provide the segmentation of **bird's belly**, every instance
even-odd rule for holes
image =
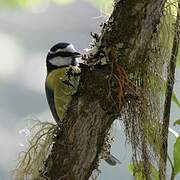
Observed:
[[[68,78],[66,73],[67,71],[66,67],[65,69],[61,69],[55,70],[49,74],[46,80],[46,85],[53,93],[54,103],[51,105],[54,105],[58,116],[61,121],[63,120],[68,109],[70,103],[72,99],[72,95],[76,93],[79,81],[79,77],[75,77],[73,76],[69,78]]]
[[[54,91],[55,87],[65,78],[67,70],[66,68],[61,68],[56,70],[55,70],[49,73],[46,79],[46,86],[50,89],[52,90],[50,91]]]

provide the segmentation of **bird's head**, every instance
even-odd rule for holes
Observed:
[[[80,64],[81,62],[80,58],[81,54],[77,52],[73,45],[69,43],[60,42],[52,47],[49,51],[46,59],[47,69],[49,71],[53,70],[54,69],[65,67],[72,66],[79,66],[79,62]]]

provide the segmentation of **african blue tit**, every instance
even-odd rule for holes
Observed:
[[[60,126],[66,114],[73,96],[77,91],[79,83],[81,70],[79,66],[83,62],[80,57],[80,53],[77,52],[72,44],[68,43],[60,42],[52,47],[49,51],[46,59],[47,73],[45,84],[45,87],[47,100],[53,116],[56,122],[57,122]],[[109,164],[113,166],[121,163],[118,159],[113,156],[113,155],[110,154],[105,157],[105,161]]]
[[[60,42],[52,47],[49,51],[46,60],[47,71],[47,75],[45,83],[45,87],[47,100],[53,116],[55,120],[58,124],[62,122],[65,116],[73,95],[77,92],[77,89],[79,84],[80,74],[80,69],[79,65],[81,61],[80,57],[80,53],[77,52],[72,44],[68,43]]]

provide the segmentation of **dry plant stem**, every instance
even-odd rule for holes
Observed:
[[[97,168],[98,157],[102,150],[105,138],[110,128],[112,123],[119,114],[119,110],[113,101],[107,98],[108,94],[109,86],[107,77],[109,77],[112,71],[111,66],[107,66],[91,71],[87,68],[84,68],[81,77],[80,85],[78,93],[74,98],[72,102],[72,105],[64,122],[63,128],[55,140],[51,153],[45,163],[44,175],[51,178],[51,180],[87,180],[91,175],[93,170]],[[133,66],[141,65],[144,61],[148,43],[150,42],[153,32],[159,22],[164,0],[153,0],[149,1],[145,0],[133,0],[120,1],[122,0],[116,2],[114,10],[107,24],[102,31],[102,44],[106,49],[114,47],[117,55],[116,60],[125,68],[127,75],[134,71]],[[119,84],[120,90],[123,91],[123,84]],[[121,95],[125,93],[120,91],[119,98],[121,99]],[[117,75],[113,79],[120,79]],[[118,107],[122,106],[120,103]]]
[[[178,50],[180,39],[180,1],[178,2],[177,17],[175,27],[175,33],[173,43],[172,52],[170,61],[168,69],[167,82],[166,88],[167,87],[165,96],[164,111],[163,118],[162,135],[163,141],[161,149],[160,158],[159,179],[164,180],[166,179],[166,165],[167,159],[168,141],[168,130],[170,119],[171,101],[175,79],[175,73],[176,65]],[[172,179],[174,179],[173,170],[172,171]]]

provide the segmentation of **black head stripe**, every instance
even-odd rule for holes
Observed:
[[[59,49],[63,49],[70,45],[69,43],[68,43],[63,42],[59,43],[53,46],[50,50],[50,51],[55,52]]]
[[[62,52],[64,51],[56,53],[59,55],[57,56],[66,57],[73,57],[74,55],[74,53],[70,52]]]
[[[79,55],[80,55],[80,54],[76,52],[72,53],[73,52],[66,52],[60,51],[59,52],[52,54],[50,53],[49,52],[47,57],[49,61],[51,59],[59,56],[64,57],[75,57]]]

